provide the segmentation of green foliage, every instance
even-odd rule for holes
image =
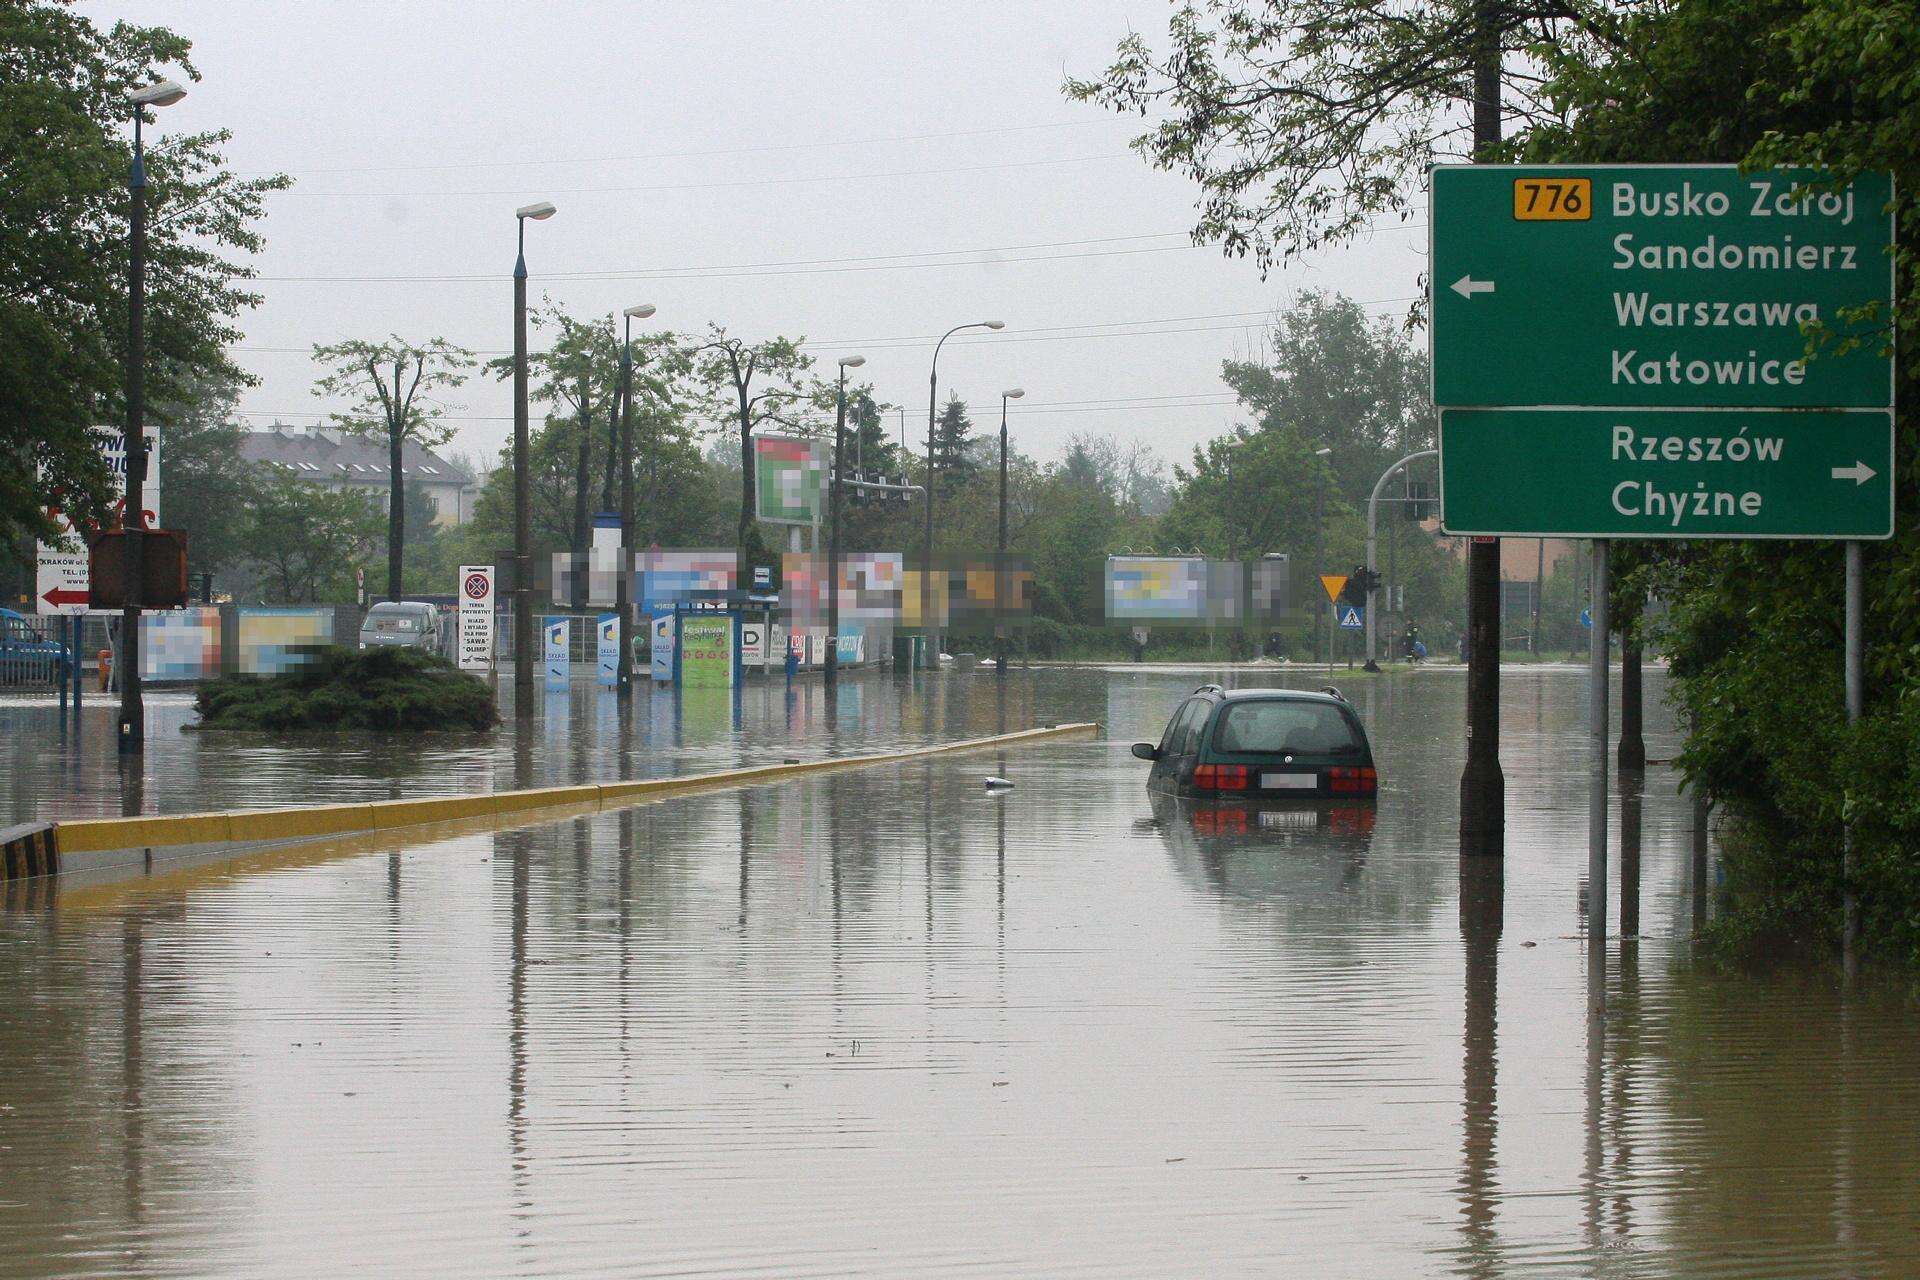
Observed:
[[[693,376],[706,387],[715,408],[728,414],[727,432],[739,447],[741,490],[736,536],[740,580],[749,580],[752,565],[774,563],[754,517],[755,497],[753,434],[766,422],[780,423],[796,431],[801,429],[792,414],[808,403],[819,403],[822,392],[818,385],[809,386],[802,380],[814,361],[801,348],[802,340],[777,337],[755,344],[728,335],[724,327],[714,323],[694,353]]]
[[[407,514],[402,448],[408,439],[426,448],[446,442],[454,428],[445,418],[446,406],[437,393],[463,385],[474,354],[436,337],[419,344],[394,336],[382,341],[353,340],[313,347],[313,359],[328,369],[313,388],[316,395],[347,396],[351,402],[348,411],[330,415],[347,432],[384,439],[389,450],[388,561],[387,595],[396,599],[403,593]]]
[[[234,729],[284,732],[300,730],[402,732],[491,729],[500,723],[493,692],[486,683],[457,669],[448,660],[412,648],[387,647],[364,650],[331,649],[318,662],[277,677],[229,676],[201,684],[195,696],[201,729]]]
[[[170,74],[197,81],[187,40],[167,30],[121,22],[103,30],[64,3],[18,0],[0,7],[0,325],[0,554],[10,553],[25,535],[51,535],[44,511],[51,500],[90,521],[103,516],[110,484],[88,429],[124,420],[131,145],[128,89]],[[243,285],[254,272],[238,258],[258,251],[263,195],[289,185],[285,176],[240,179],[224,168],[225,131],[188,135],[148,131],[148,210],[147,395],[155,404],[182,401],[191,377],[241,378],[221,348],[240,339],[234,317],[259,299]]]
[[[249,502],[258,484],[255,468],[241,459],[239,447],[243,431],[235,414],[239,383],[216,375],[182,377],[178,402],[151,405],[150,417],[159,424],[162,439],[159,470],[165,526],[188,535],[190,570],[217,574],[248,559],[248,547],[244,536]]]
[[[1435,445],[1435,424],[1427,356],[1398,324],[1370,319],[1358,303],[1342,295],[1308,290],[1286,311],[1276,317],[1271,331],[1272,355],[1267,362],[1227,361],[1222,376],[1264,431],[1291,429],[1318,448],[1330,448],[1328,460],[1345,501],[1361,511],[1383,470],[1405,454]]]
[[[353,599],[355,570],[364,567],[380,546],[385,527],[376,500],[367,493],[352,489],[329,489],[272,468],[263,468],[243,526],[248,560],[257,575],[262,597],[276,602],[295,603]]]
[[[1841,684],[1840,551],[1830,544],[1680,544],[1615,552],[1616,565],[1628,569],[1625,604],[1650,585],[1670,606],[1655,641],[1668,653],[1690,730],[1681,765],[1727,816],[1731,910],[1716,923],[1718,941],[1730,952],[1830,946],[1839,935],[1842,816],[1854,817],[1863,941],[1882,952],[1920,961],[1920,718],[1914,702],[1920,679],[1920,489],[1914,469],[1920,434],[1910,410],[1897,414],[1896,538],[1867,550],[1867,715],[1857,727],[1845,723]],[[1680,0],[1634,14],[1620,24],[1617,44],[1544,50],[1561,119],[1517,140],[1516,153],[1532,160],[1730,161],[1825,168],[1841,180],[1868,168],[1895,173],[1898,240],[1911,247],[1920,233],[1920,212],[1911,195],[1920,167],[1911,141],[1920,122],[1920,82],[1912,73],[1919,47],[1911,5],[1877,0]],[[1896,259],[1896,293],[1876,313],[1920,320],[1920,295],[1912,253],[1904,248]],[[1898,402],[1910,406],[1920,374],[1910,341],[1895,347]],[[1848,353],[1816,331],[1808,334],[1811,359],[1845,359]]]
[[[976,476],[982,468],[974,454],[973,424],[964,401],[956,394],[950,397],[935,422],[932,439],[933,466],[943,499],[950,497]]]
[[[1218,242],[1230,256],[1253,256],[1263,270],[1294,255],[1359,236],[1382,215],[1405,220],[1417,210],[1427,164],[1471,152],[1468,103],[1478,22],[1491,20],[1484,39],[1503,49],[1550,47],[1563,39],[1609,40],[1615,20],[1602,0],[1439,0],[1411,5],[1400,0],[1192,0],[1177,7],[1169,24],[1167,51],[1158,52],[1138,33],[1121,40],[1114,63],[1097,79],[1066,81],[1067,96],[1156,121],[1132,146],[1156,168],[1187,174],[1203,196],[1195,242]],[[1507,109],[1529,118],[1548,110],[1534,75],[1508,72]]]

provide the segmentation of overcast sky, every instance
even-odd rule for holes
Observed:
[[[246,316],[238,361],[262,380],[242,398],[251,423],[312,422],[329,406],[312,395],[311,344],[351,337],[442,337],[490,355],[510,350],[514,207],[544,197],[560,206],[556,218],[528,226],[531,290],[585,316],[653,301],[658,325],[692,333],[714,319],[742,337],[803,336],[823,365],[857,350],[882,400],[906,406],[910,436],[924,440],[928,359],[937,334],[970,319],[1004,318],[1005,332],[953,339],[941,357],[941,384],[971,401],[976,422],[997,424],[999,391],[1025,386],[1012,423],[1020,448],[1050,459],[1080,430],[1147,442],[1171,462],[1236,419],[1219,375],[1221,360],[1259,351],[1264,319],[1303,288],[1337,289],[1398,318],[1422,266],[1424,219],[1270,275],[1188,242],[1196,191],[1183,177],[1151,171],[1126,145],[1140,123],[1062,98],[1063,76],[1098,73],[1130,27],[1164,41],[1168,0],[999,0],[995,3],[598,3],[393,0],[284,4],[242,0],[85,0],[77,7],[102,23],[121,17],[167,26],[191,39],[203,81],[160,117],[159,132],[230,127],[235,170],[290,173],[294,189],[268,198],[260,308]],[[456,391],[457,449],[495,453],[510,431],[510,393],[490,379]]]

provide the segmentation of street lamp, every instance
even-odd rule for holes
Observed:
[[[631,414],[633,358],[631,339],[632,321],[652,317],[656,309],[653,304],[641,304],[624,309],[625,332],[621,354],[621,417],[620,421],[621,531],[616,580],[616,605],[619,652],[616,665],[616,697],[621,700],[630,699],[632,686],[631,584],[632,570],[632,532],[635,519],[634,507]]]
[[[1426,457],[1438,457],[1438,451],[1434,449],[1414,451],[1394,463],[1381,474],[1373,487],[1367,506],[1367,529],[1365,547],[1365,565],[1370,581],[1376,567],[1377,549],[1377,508],[1381,493],[1391,477],[1413,462]],[[1377,671],[1376,614],[1374,607],[1374,591],[1369,589],[1366,600],[1365,631],[1366,671]]]
[[[124,449],[126,476],[122,521],[125,540],[125,598],[121,626],[121,703],[118,722],[118,751],[134,755],[144,751],[144,714],[139,633],[144,570],[142,533],[144,529],[144,482],[149,461],[144,439],[144,318],[146,230],[146,183],[142,131],[144,108],[170,106],[185,96],[185,88],[168,78],[127,92],[133,126],[134,156],[129,178],[130,198],[129,318]]]
[[[995,569],[996,659],[996,674],[1004,677],[1007,661],[1007,645],[1004,598],[1006,573],[1008,472],[1009,446],[1007,416],[1008,401],[1025,396],[1023,388],[1013,388],[1003,391],[1002,421],[1000,431],[998,535]]]
[[[998,319],[959,325],[947,331],[936,344],[930,370],[929,429],[928,433],[924,554],[925,562],[921,585],[921,621],[931,649],[927,657],[930,669],[938,669],[939,635],[933,624],[930,584],[933,572],[933,544],[935,484],[934,440],[937,411],[937,364],[940,351],[945,341],[955,333],[969,329],[982,328],[996,331],[1005,328],[1005,322]]]
[[[839,358],[836,406],[836,419],[829,498],[828,556],[826,574],[828,637],[823,673],[824,683],[830,688],[837,684],[839,637],[839,598],[838,579],[840,566],[842,461],[846,400],[846,370],[864,365],[865,356],[852,355]]]
[[[514,486],[515,536],[514,701],[516,721],[529,721],[533,713],[533,643],[530,532],[530,472],[528,462],[528,383],[526,309],[527,270],[524,258],[524,237],[526,220],[547,220],[557,211],[553,203],[544,200],[516,209],[518,253],[514,270]]]

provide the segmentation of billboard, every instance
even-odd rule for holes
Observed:
[[[655,548],[640,556],[640,589],[637,595],[640,610],[649,615],[671,614],[676,607],[712,597],[701,593],[732,591],[737,583],[737,557],[733,549],[662,550]]]
[[[839,602],[841,625],[891,622],[901,617],[903,588],[906,578],[903,556],[897,552],[860,552],[842,554],[840,565]],[[782,561],[781,607],[789,616],[804,624],[824,621],[829,610],[825,579],[826,556],[809,552],[787,552]]]
[[[756,518],[767,523],[814,525],[820,524],[829,465],[826,441],[763,435],[754,437]]]
[[[1110,556],[1106,563],[1106,619],[1111,623],[1197,626],[1234,622],[1240,620],[1244,570],[1238,561],[1217,561],[1199,557]]]
[[[315,662],[334,642],[334,611],[329,607],[242,607],[238,612],[236,630],[239,653],[236,669],[243,674],[278,675]]]
[[[201,606],[159,613],[145,613],[141,619],[141,662],[143,679],[155,681],[196,681],[218,677],[221,667],[221,620],[218,606]]]
[[[90,578],[86,540],[89,531],[80,530],[57,508],[48,508],[62,536],[75,544],[74,549],[64,549],[51,544],[37,543],[35,599],[37,612],[44,614],[81,614],[89,612]],[[113,498],[109,528],[124,517],[127,460],[124,432],[117,428],[95,427],[89,431],[107,467]],[[142,432],[150,461],[143,485],[143,528],[159,528],[161,470],[160,463],[160,434],[157,425],[146,424]]]
[[[677,654],[680,686],[692,688],[730,688],[735,684],[738,673],[738,618],[732,613],[684,613],[679,616]]]

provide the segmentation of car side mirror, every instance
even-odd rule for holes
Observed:
[[[1142,760],[1153,761],[1159,759],[1159,751],[1154,744],[1146,742],[1137,742],[1132,744],[1131,751],[1133,756]]]

